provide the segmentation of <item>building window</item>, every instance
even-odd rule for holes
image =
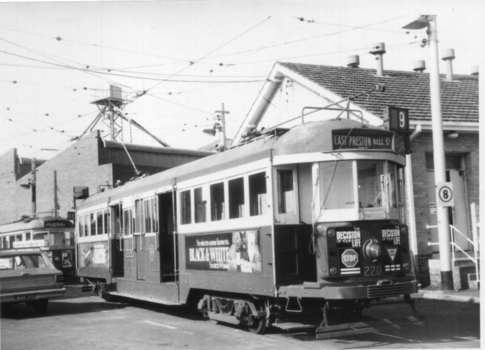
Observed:
[[[462,168],[462,156],[458,154],[445,154],[445,166],[447,170],[461,170]],[[429,170],[434,171],[434,155],[432,152],[428,152],[425,154],[426,160],[426,169]]]
[[[191,201],[190,190],[189,190],[180,193],[181,216],[181,224],[190,224],[191,222]]]
[[[266,176],[264,172],[248,176],[249,188],[249,196],[250,212],[250,216],[267,215],[267,195],[266,180]]]
[[[244,179],[242,178],[232,180],[228,181],[229,208],[229,219],[238,218],[242,218],[244,215],[244,206],[245,202],[244,193]]]
[[[194,193],[195,215],[195,222],[197,223],[201,223],[206,222],[206,206],[207,202],[203,197],[203,189],[201,188],[197,188],[195,190],[194,188]]]
[[[211,221],[219,221],[225,219],[224,206],[224,183],[218,183],[210,186],[211,211]]]

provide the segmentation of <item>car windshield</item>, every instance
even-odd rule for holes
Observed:
[[[41,254],[37,254],[33,253],[34,254],[21,254],[5,256],[0,257],[0,270],[11,269],[17,269],[40,268],[48,266],[44,258]]]

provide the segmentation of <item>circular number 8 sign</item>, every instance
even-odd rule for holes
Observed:
[[[447,207],[450,206],[454,206],[454,202],[453,187],[451,182],[446,182],[448,183],[438,183],[437,185],[437,189],[438,205]]]

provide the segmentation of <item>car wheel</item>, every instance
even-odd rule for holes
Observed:
[[[41,300],[36,300],[32,305],[36,313],[42,314],[46,312],[48,305],[48,299],[39,299]]]

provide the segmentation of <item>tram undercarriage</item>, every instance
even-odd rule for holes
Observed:
[[[378,320],[363,315],[363,310],[379,304],[370,304],[377,299],[369,299],[349,301],[320,299],[316,300],[295,298],[279,299],[266,299],[254,297],[250,299],[246,296],[241,296],[241,298],[224,296],[216,296],[205,294],[198,304],[198,309],[204,317],[214,321],[244,326],[248,328],[252,333],[262,334],[271,326],[287,331],[302,329],[314,329],[316,339],[326,339],[334,337],[368,333],[376,332],[387,327],[397,327],[404,324],[413,324],[419,326],[426,326],[426,320],[415,308],[414,301],[409,294],[403,296],[403,302],[409,305],[413,311],[413,315],[400,319],[388,320]]]

